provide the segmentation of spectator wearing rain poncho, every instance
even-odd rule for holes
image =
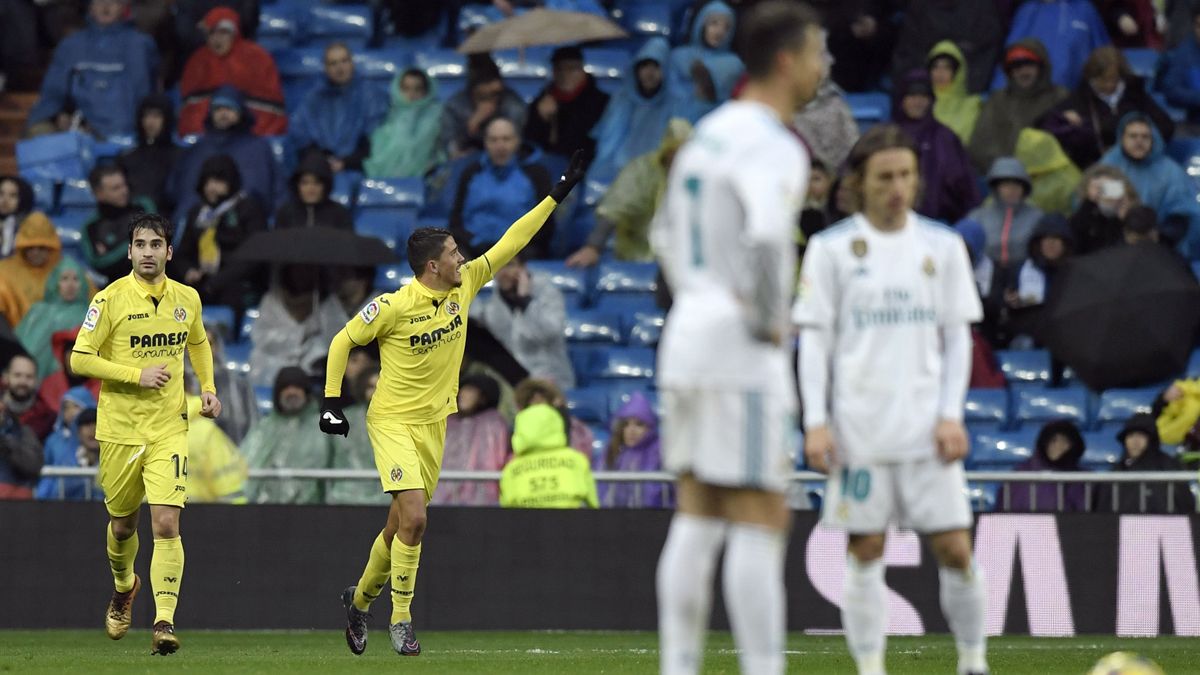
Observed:
[[[614,416],[613,431],[608,449],[596,468],[600,470],[625,471],[662,471],[662,464],[658,420],[649,400],[641,392],[634,392]],[[606,485],[602,491],[601,503],[605,507],[668,508],[673,505],[672,490],[660,483],[615,483]]]
[[[954,132],[965,146],[969,141],[980,113],[981,99],[979,95],[969,93],[967,85],[968,79],[967,65],[962,52],[952,40],[941,40],[931,50],[926,60],[936,99],[934,106],[934,117]]]
[[[1045,212],[1068,215],[1072,212],[1074,196],[1082,178],[1081,172],[1066,154],[1055,137],[1049,133],[1038,129],[1027,128],[1020,131],[1014,155],[1025,166],[1032,189],[1027,201]]]
[[[344,169],[362,170],[364,159],[371,153],[370,136],[387,114],[387,99],[378,88],[361,77],[356,77],[351,52],[344,44],[335,42],[327,46],[324,53],[325,78],[307,93],[303,101],[291,117],[290,138],[303,157],[311,151],[328,159],[332,171],[338,172]]]
[[[815,98],[793,116],[793,125],[803,138],[817,160],[834,169],[843,165],[859,135],[858,125],[841,89],[833,80],[827,77],[819,86]]]
[[[96,413],[96,400],[86,387],[76,387],[67,391],[63,398],[58,417],[50,434],[44,442],[44,466],[74,467],[99,465],[99,444],[95,437]],[[35,491],[35,499],[43,500],[89,501],[103,498],[103,493],[94,480],[83,477],[62,478],[42,477]]]
[[[12,256],[0,260],[0,320],[7,320],[9,327],[16,327],[33,305],[42,299],[47,281],[61,260],[61,241],[54,226],[42,212],[33,212],[21,223],[15,238],[15,250]]]
[[[516,418],[511,442],[516,456],[504,467],[500,484],[500,505],[507,508],[596,508],[598,504],[596,484],[586,459],[567,444],[566,424],[562,412],[547,404],[535,404],[521,411]]]
[[[385,119],[370,136],[371,154],[362,165],[366,175],[373,178],[400,177],[421,177],[442,158],[442,148],[438,148],[437,141],[443,108],[436,95],[436,83],[421,69],[409,69],[394,79],[389,89],[391,108]]]
[[[86,312],[91,294],[85,268],[71,257],[63,257],[47,279],[43,298],[33,305],[18,326],[15,335],[26,351],[37,363],[39,381],[59,370],[61,366],[53,351],[51,337],[55,332],[78,326]]]
[[[658,148],[669,121],[679,105],[679,97],[667,79],[670,51],[669,43],[663,37],[654,37],[646,42],[633,58],[629,72],[620,90],[611,97],[601,117],[590,133],[597,143],[595,158],[589,170],[589,177],[606,182],[634,159]]]
[[[734,88],[745,69],[741,59],[731,50],[736,24],[733,10],[724,2],[717,0],[704,6],[693,20],[689,43],[671,50],[669,84],[683,99],[689,121],[695,121],[731,97]]]
[[[252,427],[240,446],[250,468],[324,469],[329,467],[331,452],[329,436],[311,432],[317,427],[319,407],[311,395],[309,378],[301,368],[289,367],[281,369],[275,379],[272,412]],[[253,503],[319,504],[323,502],[323,487],[318,480],[259,480],[251,479],[247,485],[247,499]]]
[[[458,411],[447,418],[445,442],[442,466],[443,470],[497,471],[502,469],[511,454],[509,425],[497,408],[500,398],[500,386],[495,380],[485,375],[469,375],[462,378],[458,393]],[[494,482],[458,482],[440,481],[432,502],[440,504],[495,506],[499,499],[499,485]]]

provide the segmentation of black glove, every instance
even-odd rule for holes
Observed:
[[[570,158],[569,165],[560,178],[558,183],[551,189],[549,195],[556,203],[561,204],[576,184],[583,178],[586,168],[585,151],[580,149],[575,151]]]
[[[348,421],[342,411],[339,398],[324,397],[319,422],[320,430],[326,434],[347,436],[349,429]]]

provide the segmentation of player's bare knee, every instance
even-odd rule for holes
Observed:
[[[136,518],[131,516],[119,518],[112,518],[110,521],[110,526],[114,537],[119,541],[123,541],[132,537],[136,532]]]
[[[972,563],[972,549],[969,535],[964,531],[958,531],[939,534],[930,541],[935,556],[940,566],[956,569],[967,569]]]
[[[155,539],[165,539],[174,538],[179,536],[179,509],[167,508],[160,510],[156,510],[152,515],[152,527]]]
[[[858,562],[870,562],[882,558],[884,552],[885,538],[883,534],[861,535],[851,534],[848,541],[848,551]]]

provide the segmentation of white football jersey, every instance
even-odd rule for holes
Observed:
[[[870,225],[861,214],[851,216],[809,240],[803,265],[801,284],[793,318],[802,327],[826,328],[831,334],[831,401],[804,401],[805,407],[828,406],[837,451],[847,462],[887,462],[920,459],[933,456],[944,365],[940,328],[977,322],[983,314],[965,244],[955,231],[910,212],[904,228],[886,233]]]
[[[700,120],[691,139],[675,155],[664,198],[652,226],[651,240],[673,294],[673,304],[666,321],[658,352],[659,384],[664,387],[712,389],[757,389],[796,400],[789,350],[753,339],[746,323],[755,307],[751,296],[756,276],[767,264],[778,283],[776,316],[786,319],[793,295],[796,261],[794,232],[807,189],[810,158],[799,139],[782,124],[772,109],[755,101],[732,101]],[[779,327],[786,337],[788,326],[784,320]]]

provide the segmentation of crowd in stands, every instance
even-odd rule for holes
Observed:
[[[316,389],[330,340],[368,299],[411,279],[402,267],[249,263],[235,255],[257,233],[319,227],[382,237],[402,258],[406,236],[417,224],[446,227],[466,254],[478,255],[543,197],[574,148],[591,154],[587,188],[561,206],[524,253],[502,269],[475,305],[456,414],[448,420],[444,468],[505,471],[500,483],[442,482],[433,501],[457,505],[659,507],[673,505],[672,490],[659,484],[596,484],[591,471],[657,470],[661,465],[652,368],[601,383],[593,369],[609,348],[651,351],[664,316],[645,291],[656,288],[649,230],[675,154],[704,114],[738,94],[744,68],[733,48],[740,13],[754,0],[463,0],[436,4],[375,0],[365,9],[373,32],[361,39],[309,39],[300,28],[290,37],[319,58],[320,74],[296,88],[294,46],[258,31],[268,10],[302,17],[308,5],[250,0],[175,0],[169,13],[127,0],[58,3],[0,0],[0,50],[0,86],[39,88],[26,131],[29,140],[80,134],[123,149],[90,165],[83,199],[93,211],[76,223],[59,222],[69,184],[0,176],[0,340],[9,340],[0,406],[0,498],[100,499],[94,481],[38,478],[40,466],[94,466],[96,382],[73,376],[65,359],[92,294],[129,271],[127,225],[138,212],[168,213],[177,226],[170,277],[195,287],[209,310],[226,415],[214,423],[192,414],[190,491],[196,500],[382,505],[377,486],[364,481],[247,480],[248,468],[370,469],[374,466],[363,420],[381,370],[376,349],[356,348],[346,373],[347,440],[316,434]],[[1066,261],[1113,247],[1165,246],[1183,260],[1200,261],[1200,42],[1200,8],[1181,0],[812,0],[825,17],[831,75],[792,125],[812,157],[811,184],[796,231],[796,246],[859,208],[842,166],[863,127],[890,120],[916,140],[922,187],[916,210],[961,232],[986,312],[977,330],[973,386],[1019,391],[994,354],[1042,347],[1036,319]],[[1171,470],[1183,466],[1174,450],[1200,451],[1200,385],[1193,379],[1162,385],[1123,420],[1006,419],[1006,427],[1042,428],[1026,454],[1006,464],[1021,470]],[[531,84],[503,53],[445,57],[473,28],[537,6],[607,15],[630,29],[629,39],[529,52],[546,77]],[[1168,510],[1195,510],[1187,485],[1070,485],[1001,485],[988,507],[1012,510]],[[418,184],[411,214],[364,219],[365,193]],[[1094,423],[1122,447],[1102,465],[1086,461]],[[538,503],[529,490],[548,465],[566,493]],[[382,78],[364,70],[365,56],[401,53]],[[618,78],[595,64],[597,50],[621,54]],[[633,290],[604,276],[614,268],[648,280]],[[41,81],[27,81],[31,53],[46,56]],[[664,9],[667,22],[638,20],[643,5]],[[1056,366],[1050,383],[1078,387]],[[37,41],[22,54],[7,46]],[[443,69],[419,55],[439,54]]]

